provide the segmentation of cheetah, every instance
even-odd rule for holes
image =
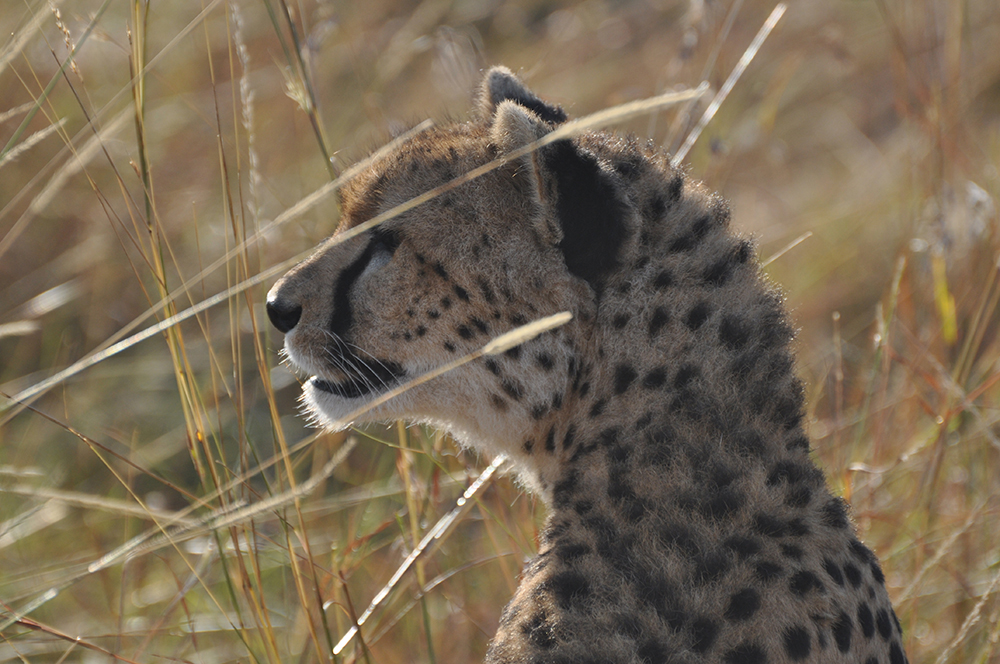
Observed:
[[[377,404],[360,421],[407,419],[441,426],[462,443],[489,456],[506,454],[526,487],[540,495],[550,509],[535,558],[528,563],[485,656],[488,664],[828,663],[903,664],[902,630],[890,603],[877,557],[857,537],[844,500],[832,495],[813,460],[803,424],[803,389],[794,372],[790,327],[779,292],[764,279],[753,243],[730,232],[728,203],[671,165],[668,155],[633,138],[594,132],[524,150],[568,120],[564,109],[541,99],[502,66],[485,74],[473,120],[424,130],[373,161],[341,189],[341,233],[441,186],[440,194],[340,243],[337,235],[273,285],[265,306],[292,363],[312,376],[303,386],[306,407],[325,427],[344,428],[350,415],[390,389],[477,349],[498,335],[555,312],[571,312],[571,322],[497,355],[485,356]],[[500,166],[463,181],[456,179],[491,162]]]

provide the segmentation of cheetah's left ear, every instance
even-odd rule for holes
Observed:
[[[478,110],[481,117],[486,120],[495,115],[500,105],[507,100],[521,106],[535,114],[543,122],[551,124],[559,124],[566,121],[567,116],[561,107],[552,105],[543,101],[533,93],[506,67],[498,66],[490,69],[485,76],[481,85],[478,97]]]
[[[567,138],[553,142],[514,159],[504,166],[514,186],[535,205],[535,212],[530,224],[543,242],[560,250],[569,271],[587,282],[598,292],[602,290],[606,277],[618,267],[620,249],[628,233],[626,221],[628,206],[621,198],[611,176],[600,164],[595,155]],[[506,99],[497,105],[490,124],[490,139],[501,155],[508,155],[544,137],[554,128],[517,100]]]

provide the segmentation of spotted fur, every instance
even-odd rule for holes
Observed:
[[[560,141],[514,159],[506,156],[549,132],[567,116],[529,91],[508,71],[499,67],[486,74],[476,121],[427,130],[367,167],[342,191],[343,229],[352,227],[496,159],[502,165],[343,243],[329,242],[275,285],[268,298],[269,315],[285,336],[289,358],[315,377],[304,387],[308,407],[327,426],[344,427],[344,417],[387,389],[480,347],[491,338],[541,316],[570,310],[572,323],[497,356],[466,365],[373,409],[364,419],[408,418],[436,423],[479,451],[509,454],[526,484],[552,507],[535,559],[528,564],[487,654],[488,663],[621,663],[706,662],[741,664],[798,662],[902,664],[902,637],[876,556],[858,540],[842,499],[832,496],[811,457],[802,424],[803,394],[788,347],[793,335],[778,294],[763,279],[751,243],[730,233],[728,204],[670,166],[666,154],[634,140],[600,132]]]

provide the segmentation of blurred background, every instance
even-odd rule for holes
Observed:
[[[297,415],[298,380],[277,362],[282,337],[267,326],[261,303],[280,266],[331,234],[337,223],[336,179],[345,168],[422,120],[465,120],[483,68],[503,63],[575,117],[707,80],[713,93],[720,89],[775,5],[761,0],[428,0],[421,2],[28,0],[6,2],[0,12],[0,560],[0,661],[371,662],[479,662],[526,558],[533,553],[544,508],[505,477],[487,483],[437,548],[395,587],[352,644],[334,657],[330,652],[420,539],[490,461],[462,452],[435,431],[398,424],[330,436],[313,430]],[[799,331],[799,371],[806,382],[815,455],[835,490],[851,500],[860,535],[881,556],[912,662],[1000,662],[1000,386],[997,200],[1000,189],[1000,6],[993,0],[839,0],[793,3],[686,157],[689,172],[732,201],[734,227],[755,237],[769,273],[784,289]],[[618,127],[675,151],[706,107],[704,102],[633,119]]]

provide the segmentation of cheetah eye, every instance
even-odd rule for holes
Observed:
[[[390,254],[394,253],[402,240],[398,232],[380,225],[371,230],[373,241],[375,248],[383,250]]]

